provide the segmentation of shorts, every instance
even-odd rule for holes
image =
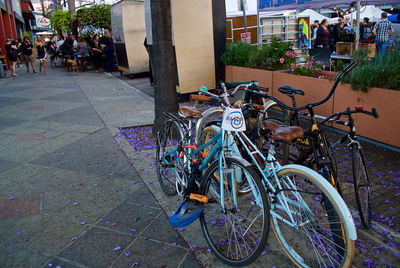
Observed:
[[[25,62],[29,63],[27,62],[34,62],[34,58],[33,54],[29,55],[23,55],[23,57],[25,61]]]

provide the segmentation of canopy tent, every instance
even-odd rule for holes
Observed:
[[[394,14],[389,16],[388,15],[388,20],[392,22],[393,23],[400,23],[400,14]]]
[[[310,24],[317,20],[320,22],[324,19],[328,19],[328,17],[322,15],[315,11],[311,9],[307,9],[302,12],[298,14],[297,13],[297,17],[310,17]]]
[[[303,9],[312,8],[317,9],[315,8],[332,7],[339,7],[348,6],[356,1],[352,0],[328,0],[330,1],[322,0],[263,0],[257,0],[258,8],[259,12],[269,11],[273,11],[289,9]],[[395,4],[399,2],[399,0],[367,0],[362,2],[363,5],[384,5]]]
[[[367,5],[369,6],[365,6],[361,7],[360,12],[360,21],[362,21],[365,17],[369,18],[371,22],[376,22],[380,20],[381,19],[381,15],[384,11],[379,8],[372,5]],[[347,17],[351,19],[356,19],[356,11],[344,16],[345,18]],[[330,24],[338,23],[338,19],[337,17],[328,20]]]

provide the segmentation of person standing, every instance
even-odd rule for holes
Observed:
[[[334,43],[341,42],[342,40],[342,34],[346,26],[344,22],[343,16],[339,16],[338,22],[339,23],[335,25],[333,39],[334,37]]]
[[[106,57],[106,66],[107,72],[111,72],[115,71],[114,58],[114,50],[113,41],[108,30],[106,29],[105,28],[103,37],[102,37],[99,42],[101,46]]]
[[[42,66],[43,68],[43,73],[46,74],[46,59],[47,55],[44,40],[39,36],[38,35],[35,46],[37,50],[37,56],[40,62],[40,72],[42,72]]]
[[[55,42],[55,38],[53,35],[48,43],[47,41],[46,48],[49,55],[50,55],[51,67],[55,67],[55,63],[54,61],[56,54],[56,49],[57,47]]]
[[[312,45],[313,49],[315,47],[315,43],[317,36],[317,31],[320,25],[319,26],[319,21],[317,20],[315,20],[313,26],[312,31],[312,35],[311,42],[312,40]]]
[[[91,43],[91,47],[93,54],[93,60],[95,68],[95,72],[101,72],[100,67],[101,69],[102,57],[102,51],[99,42],[99,36],[96,34],[95,34]]]
[[[372,32],[372,28],[370,24],[369,26],[369,18],[365,17],[361,26],[360,27],[360,42],[365,43],[373,43],[375,39],[374,38]]]
[[[394,32],[391,22],[387,20],[387,14],[388,13],[384,12],[381,15],[381,20],[376,23],[373,30],[373,33],[376,37],[376,46],[377,50],[381,53],[382,56],[385,56],[385,51],[388,44],[389,38]]]
[[[28,36],[25,36],[21,45],[21,49],[24,60],[26,65],[27,71],[29,74],[29,64],[31,65],[32,69],[33,72],[36,73],[35,66],[34,68],[34,63],[33,46],[31,42],[30,41]]]
[[[328,48],[329,48],[330,32],[328,28],[328,23],[327,19],[325,19],[321,21],[321,25],[318,29],[317,32],[317,36],[315,42],[315,47]]]
[[[6,49],[7,57],[8,60],[10,64],[11,72],[11,76],[15,77],[18,76],[15,72],[15,68],[18,54],[17,43],[13,40],[12,36],[8,36],[6,40],[5,49]]]

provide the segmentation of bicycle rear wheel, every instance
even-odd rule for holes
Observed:
[[[330,189],[325,188],[316,178],[302,170],[290,167],[291,168],[284,168],[277,173],[278,180],[283,189],[271,200],[277,200],[270,205],[273,212],[271,217],[272,227],[276,237],[286,253],[289,257],[297,266],[306,267],[350,267],[354,254],[354,241],[350,239],[349,234],[348,227],[345,220],[345,215],[339,205],[333,197],[330,191],[334,191],[333,187]],[[289,209],[282,209],[285,202]],[[291,227],[285,220],[295,225]]]
[[[163,125],[158,135],[157,141],[156,154],[156,165],[157,173],[160,185],[162,189],[167,195],[171,196],[176,195],[177,191],[176,187],[177,187],[176,181],[178,176],[177,172],[179,172],[176,168],[176,166],[179,162],[178,153],[174,153],[170,154],[170,152],[176,148],[178,144],[183,138],[183,131],[177,122],[171,120],[167,120]]]
[[[358,144],[352,144],[351,152],[352,156],[352,162],[353,180],[356,199],[359,213],[363,226],[367,229],[369,229],[371,224],[371,215],[370,186],[370,182],[362,151],[358,148]]]
[[[269,202],[263,186],[258,176],[248,163],[241,159],[227,156],[225,159],[223,167],[223,178],[220,178],[219,167],[219,162],[215,161],[207,170],[202,182],[201,193],[210,198],[203,213],[200,217],[200,221],[203,232],[207,242],[212,252],[221,260],[229,265],[238,266],[243,266],[252,263],[261,253],[264,249],[266,245],[269,229]],[[242,180],[245,180],[250,185],[252,190],[245,194],[239,195],[237,191],[233,187],[237,187],[236,178],[236,173],[241,173]],[[224,192],[224,204],[225,212],[221,210],[221,192]],[[223,179],[223,189],[220,188],[220,179]],[[234,197],[237,201],[237,207],[234,202]]]

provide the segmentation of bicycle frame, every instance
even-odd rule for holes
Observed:
[[[278,161],[274,158],[274,143],[270,147],[266,158],[244,133],[238,132],[236,136],[243,146],[251,158],[263,177],[263,183],[266,188],[268,193],[270,193],[279,200],[279,204],[273,204],[271,201],[271,205],[283,210],[287,214],[288,219],[271,209],[270,214],[283,222],[294,228],[295,228],[299,225],[294,220],[292,216],[291,210],[288,204],[294,204],[302,207],[311,214],[313,213],[304,201],[303,204],[299,204],[290,199],[285,196],[284,191],[285,188],[290,189],[295,189],[295,185],[291,180],[287,180],[280,182],[277,176],[277,174],[280,170],[290,168],[295,168],[316,177],[321,177],[318,173],[303,166],[293,164],[281,166]],[[349,230],[350,238],[353,240],[357,239],[356,231],[350,211],[336,190],[331,192],[331,193],[338,202],[341,209],[342,208],[345,214],[345,220],[350,228]],[[263,169],[257,161],[256,162],[255,153],[265,162],[265,166]],[[324,179],[320,179],[319,182],[326,188],[332,187],[332,185]],[[302,200],[301,196],[294,191],[292,194],[296,195],[297,200]]]

